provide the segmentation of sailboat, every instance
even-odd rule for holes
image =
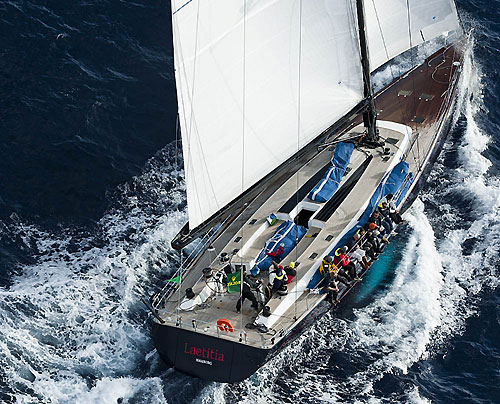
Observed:
[[[394,206],[402,213],[412,204],[424,182],[448,132],[455,101],[455,91],[461,70],[465,38],[454,0],[172,0],[172,29],[179,118],[187,193],[188,222],[171,243],[181,254],[180,266],[160,290],[144,302],[152,313],[152,335],[158,353],[166,363],[183,372],[209,381],[236,382],[246,379],[310,325],[353,290],[370,267],[347,251],[356,272],[352,282],[339,282],[337,298],[329,303],[321,285],[325,281],[320,265],[340,252],[360,228],[364,228],[384,197],[392,193]],[[374,92],[372,79],[377,72],[389,72],[389,83]],[[272,291],[270,277],[283,279],[281,269],[290,271],[286,281]],[[395,61],[404,57],[409,67],[401,72]],[[248,286],[255,300],[242,300]],[[382,243],[389,243],[394,232],[387,232]]]

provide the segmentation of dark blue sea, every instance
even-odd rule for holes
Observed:
[[[214,403],[255,402],[314,403],[337,402],[378,403],[500,403],[500,38],[500,2],[483,0],[457,1],[466,29],[471,30],[452,128],[442,152],[419,198],[406,214],[408,223],[359,287],[336,312],[329,313],[247,381],[234,385],[203,382],[167,368],[159,359],[149,334],[150,318],[139,297],[150,296],[179,265],[179,255],[170,248],[170,241],[187,218],[182,160],[176,140],[176,105],[169,1],[98,0],[54,1],[7,0],[0,3],[0,403]]]

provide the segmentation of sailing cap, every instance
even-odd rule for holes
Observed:
[[[295,265],[295,262],[291,261],[293,262],[290,262],[288,266],[290,267],[288,268],[294,269]]]
[[[373,222],[369,224],[369,228],[370,230],[374,230],[376,227],[375,222],[374,224]]]

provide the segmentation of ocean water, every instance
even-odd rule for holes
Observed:
[[[249,379],[236,385],[204,382],[167,368],[158,358],[149,335],[149,317],[139,298],[153,293],[179,264],[179,255],[170,248],[170,241],[187,218],[182,163],[176,143],[176,105],[168,2],[92,1],[69,2],[11,0],[0,3],[0,319],[0,402],[39,403],[234,403],[300,402],[419,403],[500,403],[500,129],[499,124],[500,4],[483,0],[457,1],[465,24],[472,32],[458,96],[458,105],[449,137],[422,193],[406,215],[408,224],[395,239],[385,257],[337,311],[328,314]]]

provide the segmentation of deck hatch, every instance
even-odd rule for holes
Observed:
[[[334,238],[333,237],[332,235],[328,235],[325,239],[326,241],[330,241]]]
[[[315,252],[313,253],[309,256],[309,259],[314,260],[318,255],[319,254]]]
[[[390,137],[389,137],[385,139],[385,142],[390,144],[395,145],[399,142],[399,139],[394,138]]]
[[[419,99],[424,99],[422,100],[428,101],[432,100],[434,97],[434,95],[426,94],[427,93],[422,93],[419,97]]]
[[[398,96],[408,97],[408,96],[412,94],[413,91],[409,90],[401,90],[398,92]]]
[[[240,236],[239,236],[235,238],[234,242],[237,243],[241,241],[242,237]]]
[[[420,116],[416,116],[413,120],[413,122],[418,123],[416,124],[420,124],[424,122],[425,120],[425,118]]]
[[[249,223],[249,225],[252,225],[256,223],[257,221],[257,219],[252,219]]]

